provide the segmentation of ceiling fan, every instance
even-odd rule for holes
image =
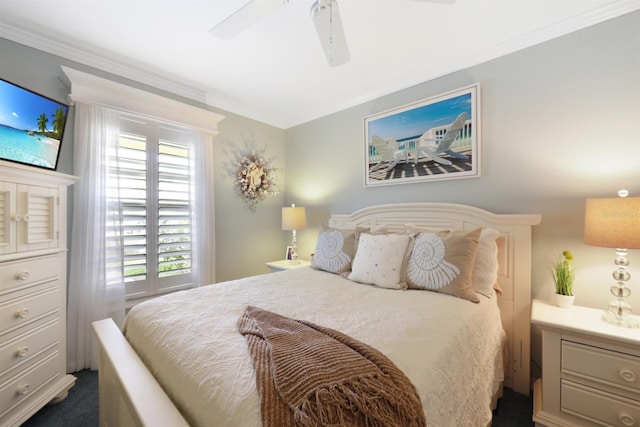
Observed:
[[[350,60],[350,56],[340,14],[336,0],[315,0],[311,6],[310,13],[327,60],[331,67],[342,65]],[[288,4],[292,0],[250,0],[250,1],[209,30],[212,35],[222,39],[231,39],[252,26],[284,5]],[[456,0],[426,0],[431,2],[446,3],[452,3]]]
[[[338,7],[336,0],[315,0],[310,9],[310,14],[313,21],[328,62],[331,67],[341,65],[349,61],[350,57]],[[288,4],[292,0],[252,0],[209,30],[210,34],[223,39],[231,39],[252,26],[284,5]]]

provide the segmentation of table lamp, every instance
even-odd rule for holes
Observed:
[[[292,248],[291,259],[288,261],[292,264],[299,264],[297,249],[296,231],[306,227],[306,212],[304,207],[296,207],[294,203],[289,207],[282,207],[282,230],[292,230]]]
[[[611,286],[610,292],[616,298],[609,303],[607,310],[602,315],[603,320],[618,326],[630,328],[638,328],[640,323],[637,319],[631,316],[631,305],[624,300],[630,295],[631,291],[625,284],[630,278],[630,274],[627,270],[629,263],[626,257],[628,249],[640,249],[640,197],[628,197],[627,190],[620,190],[618,198],[586,199],[584,237],[584,242],[589,245],[602,247],[615,248],[616,254],[615,262],[616,268],[612,274],[617,283]]]

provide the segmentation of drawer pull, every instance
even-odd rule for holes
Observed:
[[[631,427],[635,425],[635,419],[630,415],[625,413],[621,413],[617,416],[622,425],[629,427]]]
[[[18,222],[22,221],[22,217],[21,215],[17,215],[12,218],[17,222]]]
[[[30,386],[28,383],[18,387],[16,391],[18,395],[22,396],[26,395],[29,391],[30,390]]]
[[[16,317],[19,318],[24,319],[28,317],[30,313],[30,312],[29,308],[24,308],[16,312]]]
[[[27,214],[23,216],[23,221],[28,222],[29,222],[30,218],[31,217]]]
[[[632,383],[636,381],[637,377],[636,373],[628,369],[622,369],[619,371],[619,375],[622,380],[629,383]]]
[[[29,350],[30,349],[26,346],[23,346],[16,351],[16,356],[21,358],[26,356],[28,354]]]
[[[24,271],[20,273],[17,273],[16,275],[16,279],[21,280],[26,280],[30,277],[30,273],[28,271]]]

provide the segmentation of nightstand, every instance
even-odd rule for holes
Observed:
[[[307,267],[311,265],[310,261],[301,260],[296,264],[291,264],[289,260],[278,260],[280,261],[267,262],[265,265],[273,272],[277,272],[304,267]]]
[[[536,380],[534,388],[534,410],[533,419],[537,425],[550,426],[595,425],[640,426],[640,329],[623,328],[603,322],[601,318],[603,310],[576,306],[569,308],[563,308],[536,299],[532,303],[532,323],[542,329],[542,379]]]

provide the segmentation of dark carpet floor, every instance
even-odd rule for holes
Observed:
[[[533,400],[532,393],[528,396],[517,393],[508,388],[504,388],[504,392],[503,396],[498,402],[498,406],[494,412],[492,427],[518,427],[535,426],[532,420],[533,408]]]
[[[96,427],[99,425],[98,416],[98,378],[97,371],[83,370],[72,374],[77,377],[76,384],[70,390],[67,398],[60,402],[55,404],[50,404],[44,407],[30,419],[21,426],[26,427]]]
[[[23,427],[98,427],[98,380],[96,371],[84,370],[73,374],[77,377],[76,385],[70,390],[67,398],[60,403],[48,405],[42,409],[23,425]],[[497,408],[494,412],[492,427],[510,427],[533,426],[532,418],[532,396],[524,396],[505,388],[504,395],[500,400]],[[453,422],[451,427],[459,427]]]

